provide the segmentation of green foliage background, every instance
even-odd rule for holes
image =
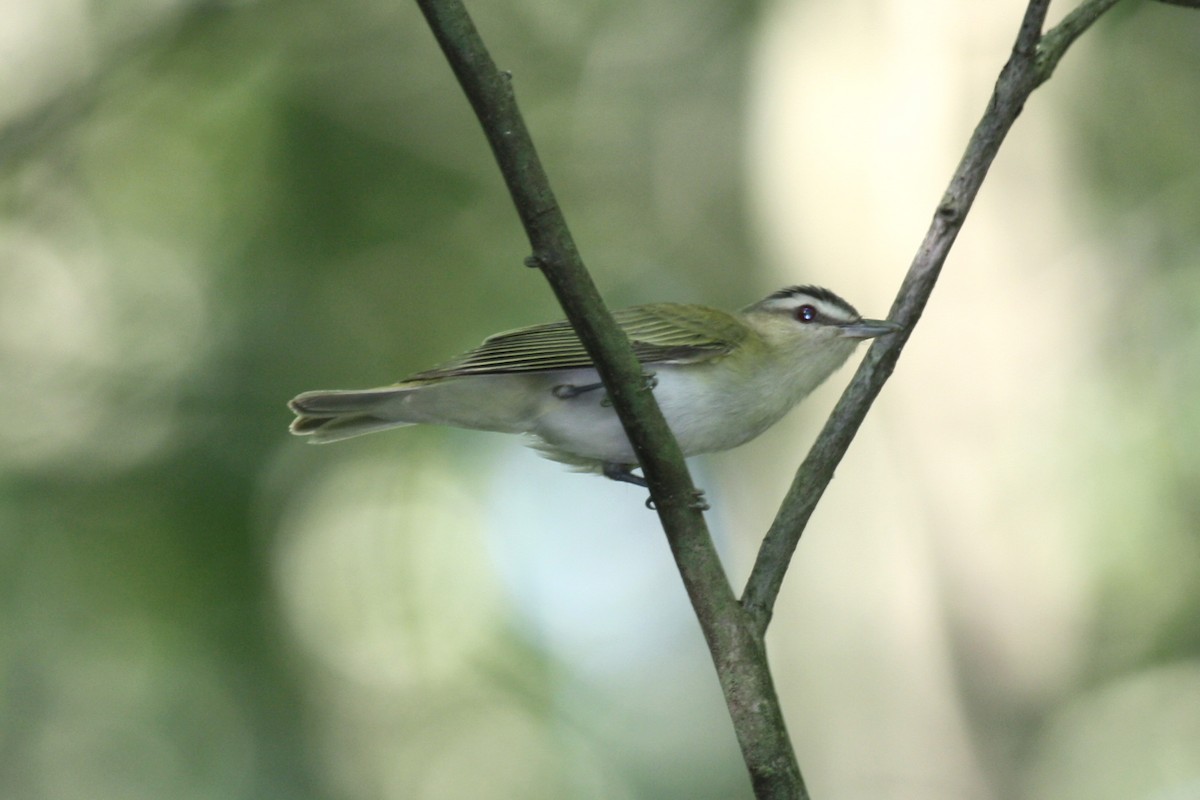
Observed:
[[[16,0],[0,6],[9,30],[0,117],[0,375],[5,411],[0,431],[0,795],[6,798],[723,798],[749,795],[711,670],[660,540],[630,489],[567,475],[573,496],[557,496],[557,468],[481,435],[418,430],[335,449],[304,448],[286,435],[286,399],[305,389],[383,384],[463,350],[490,332],[560,316],[538,274],[521,266],[527,247],[476,123],[413,5],[379,0],[143,3],[58,0],[35,10]],[[1200,697],[1200,418],[1200,155],[1200,19],[1184,10],[1126,3],[1063,68],[1087,75],[1077,91],[1027,111],[1064,120],[1087,225],[1125,251],[1123,272],[1094,275],[1117,296],[1085,384],[1109,405],[1085,435],[1130,455],[1081,475],[1097,517],[1080,523],[1102,554],[1085,666],[1052,689],[1015,707],[989,679],[964,621],[955,684],[981,780],[969,797],[1042,797],[1185,797],[1200,790],[1200,734],[1193,714],[1157,723],[1141,769],[1106,770],[1105,755],[1128,747],[1092,724],[1086,749],[1070,721],[1097,687],[1131,726],[1147,706],[1195,709]],[[719,2],[517,2],[471,7],[499,64],[514,73],[518,96],[587,262],[612,305],[671,298],[735,308],[773,289],[744,192],[745,88],[762,6]],[[850,753],[839,766],[805,757],[805,741],[824,738],[825,720],[793,716],[803,769],[818,797],[967,797],[937,774],[938,753],[917,755],[906,775],[849,767],[872,753]],[[744,521],[717,515],[728,551],[747,546]],[[613,498],[603,518],[579,519],[578,496]],[[789,662],[780,683],[803,679],[806,665]],[[786,475],[798,460],[760,468]]]

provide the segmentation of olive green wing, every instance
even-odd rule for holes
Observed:
[[[678,304],[653,304],[633,307],[615,312],[614,319],[630,340],[634,354],[642,364],[673,364],[701,362],[728,353],[749,334],[745,325],[728,313],[704,307]],[[513,330],[489,337],[477,348],[449,362],[412,376],[407,380],[427,380],[454,376],[537,372],[590,367],[593,363],[569,323],[562,321]]]

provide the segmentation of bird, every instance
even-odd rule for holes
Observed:
[[[850,303],[828,289],[806,285],[786,287],[734,313],[694,304],[660,303],[633,306],[612,313],[648,378],[657,401],[685,456],[729,450],[761,435],[847,361],[859,342],[900,330],[895,322],[863,318]],[[645,478],[633,472],[639,464],[591,359],[570,324],[565,320],[496,333],[465,354],[388,386],[361,390],[323,390],[303,392],[288,403],[295,416],[289,431],[320,445],[401,426],[429,424],[524,435],[541,454],[575,469],[646,487]]]

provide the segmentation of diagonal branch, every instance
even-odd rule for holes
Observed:
[[[597,367],[642,465],[659,513],[684,526],[704,525],[699,512],[677,514],[693,500],[694,488],[678,447],[670,433],[629,345],[603,304],[597,289],[586,271],[516,103],[509,73],[498,70],[461,2],[457,0],[417,0],[420,7],[480,121],[501,170],[534,253],[525,264],[541,269]]]
[[[1039,85],[1049,79],[1060,60],[1072,43],[1102,15],[1120,0],[1091,0],[1077,7],[1041,39],[1038,48],[1038,61]]]
[[[509,75],[498,70],[460,0],[416,0],[479,119],[499,165],[534,252],[526,263],[541,269],[598,370],[640,462],[682,578],[708,644],[755,792],[758,798],[808,798],[778,702],[761,638],[736,598],[721,565],[701,512],[695,506],[696,493],[679,447],[668,428],[627,341],[614,322],[583,265],[516,104]]]
[[[1032,92],[1048,78],[1070,44],[1118,0],[1086,0],[1049,33],[1041,34],[1050,0],[1031,0],[1026,9],[1010,58],[1001,71],[995,90],[941,201],[892,306],[889,318],[903,325],[903,331],[874,342],[801,465],[779,511],[765,537],[742,597],[742,604],[753,617],[760,633],[765,632],[793,553],[816,506],[875,398],[891,373],[934,288],[940,271],[1003,141]]]

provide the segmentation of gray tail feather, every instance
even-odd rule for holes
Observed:
[[[413,424],[376,414],[383,402],[392,399],[403,390],[392,387],[378,389],[342,391],[316,391],[303,393],[289,402],[289,407],[297,416],[290,426],[292,434],[311,437],[308,442],[315,444],[330,443],[369,433]]]

